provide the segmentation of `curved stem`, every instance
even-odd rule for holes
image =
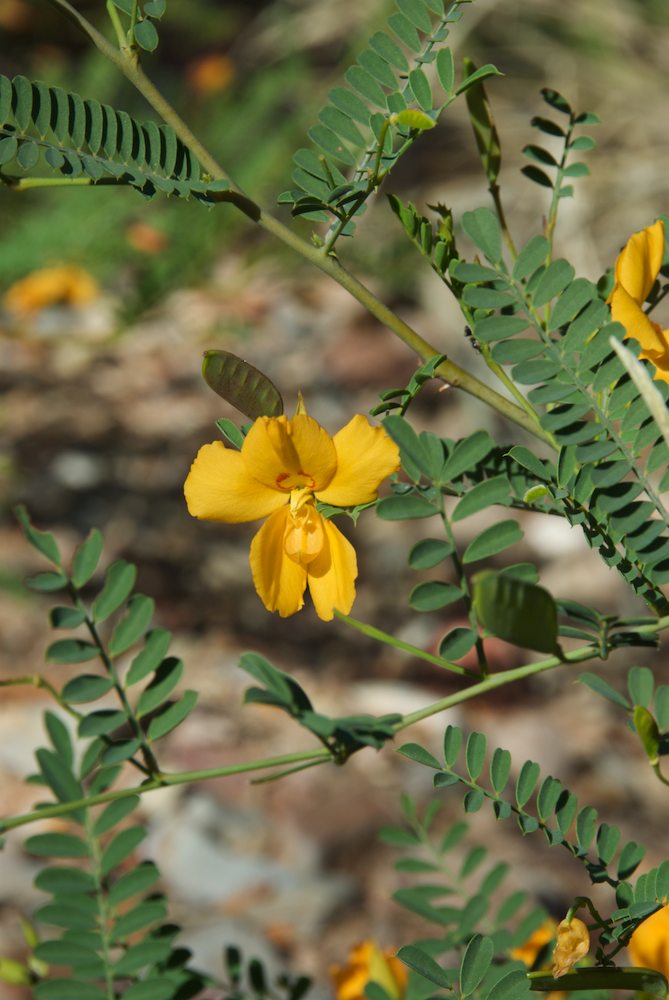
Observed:
[[[460,665],[444,659],[403,641],[375,627],[362,622],[340,612],[335,609],[334,614],[339,619],[363,634],[378,641],[457,674],[468,677],[478,679],[479,674]]]
[[[101,52],[115,64],[154,109],[192,151],[212,178],[228,181],[239,195],[248,201],[246,214],[279,240],[316,266],[339,284],[384,325],[390,329],[424,362],[440,353],[345,269],[334,256],[307,242],[247,196],[203,145],[138,65],[122,52],[117,51],[67,0],[50,0],[81,28]],[[552,445],[551,437],[537,426],[524,410],[451,361],[445,359],[434,374],[448,383],[472,395],[533,435]]]
[[[270,768],[285,767],[292,769],[294,765],[323,763],[334,758],[328,748],[321,748],[228,766],[187,772],[163,773],[136,786],[103,793],[78,800],[59,803],[0,821],[0,833],[40,820],[65,815],[97,805],[171,786],[224,777]],[[565,653],[562,657],[555,656],[516,668],[490,675],[480,682],[433,703],[420,710],[406,715],[393,728],[397,732],[458,704],[472,699],[483,693],[523,678],[549,670],[564,664],[577,663],[599,658],[598,651],[590,644]],[[637,627],[641,634],[655,634],[669,626],[669,615]],[[351,624],[362,626],[363,631],[369,627],[351,620]],[[348,620],[348,616],[339,616]]]
[[[332,757],[327,749],[315,749],[262,760],[257,760],[229,766],[187,772],[163,773],[158,777],[147,780],[140,785],[102,793],[73,801],[64,802],[44,807],[22,815],[0,820],[0,833],[40,820],[66,815],[79,810],[160,789],[165,787],[230,776],[262,769],[291,765],[303,762],[320,761],[324,762]]]
[[[566,653],[561,657],[554,656],[547,659],[490,675],[475,685],[441,699],[422,709],[404,716],[403,720],[394,727],[395,731],[399,731],[415,723],[489,691],[507,684],[557,667],[565,664],[582,662],[600,657],[591,644]]]

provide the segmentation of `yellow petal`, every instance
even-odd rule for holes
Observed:
[[[335,472],[337,460],[334,444],[329,434],[312,418],[305,414],[298,413],[294,418],[278,417],[261,417],[257,419],[245,439],[241,453],[247,468],[251,475],[270,488],[279,489],[287,493],[296,488],[320,489],[328,484]]]
[[[336,1000],[365,1000],[364,990],[368,983],[375,982],[382,986],[393,1000],[402,1000],[406,990],[407,978],[406,967],[388,951],[382,952],[374,942],[367,941],[351,949],[346,965],[342,967],[337,966],[331,967],[329,971],[333,982]]]
[[[668,346],[666,338],[658,324],[651,321],[634,299],[621,287],[614,290],[611,299],[611,314],[613,320],[621,323],[625,328],[627,337],[632,337],[640,343],[644,351],[650,352],[651,355],[661,355],[666,351]]]
[[[334,609],[346,614],[351,610],[355,597],[355,589],[354,582],[357,576],[357,562],[354,548],[331,521],[322,518],[325,535],[324,544],[319,556],[306,568],[310,592],[318,617],[325,621],[332,621]]]
[[[573,916],[570,921],[562,920],[557,928],[557,941],[553,956],[553,962],[552,973],[554,978],[559,978],[571,970],[576,963],[587,954],[590,946],[590,937],[588,929],[584,922]]]
[[[190,514],[198,518],[233,523],[249,521],[267,516],[281,506],[286,505],[286,497],[278,491],[269,489],[249,474],[239,452],[226,448],[222,442],[217,441],[203,446],[198,452],[184,485],[184,492]]]
[[[669,383],[669,349],[659,358],[651,359],[656,369],[654,376],[654,380],[661,380]],[[665,331],[666,335],[669,331]]]
[[[284,542],[285,551],[288,557],[304,566],[312,562],[322,550],[325,540],[324,518],[315,510],[312,495],[310,502],[301,503],[302,498],[297,490],[291,497],[290,512],[287,524]]]
[[[669,977],[669,906],[665,906],[653,914],[641,923],[632,935],[628,947],[632,964],[637,967],[650,968],[662,973],[665,977]]]
[[[268,611],[278,611],[281,617],[286,617],[298,612],[303,605],[307,576],[306,569],[286,555],[284,541],[289,521],[289,508],[285,506],[276,511],[271,515],[252,540],[250,552],[250,562],[255,589]]]
[[[523,944],[511,950],[510,954],[511,958],[521,960],[528,968],[532,968],[535,964],[539,956],[548,944],[554,939],[557,925],[555,921],[551,918],[547,918],[530,936]]]
[[[652,225],[634,234],[630,238],[618,257],[615,267],[615,275],[616,285],[622,286],[637,303],[642,304],[646,301],[661,266],[664,252],[664,228],[663,221],[659,220]]]
[[[335,435],[334,440],[337,456],[337,470],[328,487],[317,491],[318,499],[325,503],[341,506],[350,506],[370,502],[376,498],[380,483],[393,472],[398,470],[400,462],[398,448],[382,427],[373,427],[363,415],[357,415]]]

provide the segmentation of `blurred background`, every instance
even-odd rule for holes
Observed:
[[[240,706],[247,682],[236,666],[240,650],[254,648],[300,678],[319,710],[328,713],[410,711],[454,689],[448,676],[317,619],[309,607],[287,622],[265,612],[251,587],[247,558],[254,525],[230,528],[189,519],[183,502],[182,483],[199,446],[217,437],[215,419],[239,416],[206,388],[199,375],[202,350],[218,346],[241,355],[271,375],[291,409],[300,388],[311,413],[332,432],[376,403],[380,390],[405,384],[415,367],[411,354],[343,292],[229,208],[204,206],[112,188],[14,193],[0,187],[0,480],[2,487],[0,622],[2,678],[50,671],[55,684],[67,678],[66,668],[44,666],[47,602],[24,590],[22,578],[41,567],[12,522],[11,506],[24,501],[37,525],[54,531],[68,552],[94,524],[106,534],[105,563],[122,556],[139,564],[139,589],[156,598],[158,622],[176,633],[175,651],[187,661],[184,685],[200,691],[200,707],[166,744],[164,768],[178,770],[210,767],[307,748],[311,739],[270,709]],[[146,796],[142,810],[152,833],[140,850],[157,861],[196,964],[220,974],[222,946],[233,942],[272,964],[315,975],[319,995],[327,996],[327,968],[366,936],[394,948],[427,929],[387,900],[401,882],[393,868],[394,852],[376,840],[379,826],[398,820],[401,788],[426,801],[430,779],[388,749],[357,755],[342,773],[320,767],[275,784],[252,786],[244,777]],[[664,0],[476,0],[450,37],[457,56],[495,64],[507,75],[486,84],[504,149],[501,186],[512,231],[519,244],[540,230],[549,198],[520,174],[522,146],[538,139],[528,120],[547,111],[538,90],[546,84],[564,93],[574,107],[599,114],[590,177],[576,181],[575,199],[563,202],[556,244],[583,275],[596,280],[613,262],[626,237],[669,209],[669,131],[667,125],[669,10]],[[143,58],[145,69],[234,178],[270,207],[290,184],[290,162],[331,88],[392,10],[390,0],[245,0],[170,0],[157,54]],[[446,721],[481,728],[521,761],[530,756],[602,811],[603,817],[649,845],[649,865],[664,859],[667,800],[614,710],[561,671],[418,726],[407,737],[437,748]],[[485,379],[487,372],[463,336],[462,321],[446,290],[410,247],[382,195],[341,253],[345,263],[437,347]],[[0,0],[0,73],[21,74],[98,98],[143,119],[153,115],[128,84],[46,0]],[[355,616],[431,649],[455,619],[407,612],[407,552],[426,525],[398,530],[367,515],[352,532],[361,566]],[[460,101],[402,162],[386,188],[420,207],[445,202],[457,216],[488,201],[464,105]],[[636,604],[576,533],[527,515],[519,558],[537,560],[542,582],[556,595],[597,601],[601,610],[636,612]],[[559,918],[575,893],[587,890],[579,869],[559,866],[546,848],[478,815],[468,842],[493,842],[512,863],[512,885],[532,891]],[[0,743],[3,813],[29,810],[35,793],[22,783],[40,741],[45,698],[28,687],[3,688]],[[37,865],[23,851],[26,829],[12,835],[0,857],[0,954],[21,957],[20,920],[44,901],[30,883]],[[454,438],[485,426],[502,444],[518,434],[464,395],[429,387],[414,409],[417,425]],[[44,267],[68,266],[67,279],[54,296],[16,284]],[[633,661],[653,663],[660,682],[669,679],[664,653],[606,665],[613,684]],[[500,642],[492,647],[493,668],[516,666],[524,654]],[[460,801],[443,793],[442,826],[460,817]],[[82,0],[77,6],[106,32],[101,3]],[[21,998],[20,990],[0,985],[0,998]]]

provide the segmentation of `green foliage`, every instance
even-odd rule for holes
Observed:
[[[263,687],[250,687],[245,694],[245,703],[257,703],[271,705],[281,709],[316,736],[330,752],[335,763],[343,765],[351,755],[367,745],[379,749],[395,735],[395,727],[402,717],[396,714],[390,714],[380,717],[361,715],[331,718],[315,711],[308,696],[294,678],[274,667],[267,659],[256,653],[249,652],[242,655],[239,665],[260,683]]]
[[[92,99],[19,76],[12,79],[0,75],[0,180],[11,186],[18,178],[42,176],[51,174],[83,183],[129,185],[149,197],[157,192],[212,203],[234,197],[226,181],[215,181],[202,175],[200,165],[188,147],[183,144],[170,126],[151,121],[140,123],[128,114]]]
[[[225,995],[227,1000],[262,1000],[269,995],[284,1000],[302,1000],[311,985],[311,980],[305,976],[293,977],[284,973],[279,974],[275,982],[271,982],[262,962],[255,957],[245,963],[241,950],[235,946],[227,946],[224,952],[224,963],[226,972]]]
[[[45,657],[50,664],[70,664],[99,661],[99,672],[79,674],[64,684],[60,693],[61,702],[77,720],[79,737],[91,740],[84,751],[85,766],[78,776],[78,782],[102,780],[107,789],[117,774],[107,769],[126,760],[143,774],[154,775],[158,770],[154,755],[154,744],[184,719],[196,704],[196,692],[186,691],[177,702],[170,700],[183,668],[181,661],[167,656],[171,635],[164,629],[150,629],[155,602],[143,594],[133,594],[137,567],[123,559],[109,565],[103,576],[100,590],[89,606],[82,597],[81,589],[88,586],[97,570],[102,551],[102,535],[94,529],[74,553],[71,577],[63,569],[60,588],[67,591],[73,607],[57,607],[51,611],[52,625],[59,629],[85,629],[86,638],[76,636],[57,640],[49,645]],[[59,765],[48,756],[40,761],[42,769],[49,767],[50,781],[42,772],[41,777],[61,802],[84,798],[81,784],[76,787],[63,775],[55,788]],[[16,512],[27,539],[39,551],[60,565],[60,556],[53,536],[33,528],[23,507]],[[80,710],[78,706],[90,706],[109,693],[116,693],[119,708]],[[136,652],[124,676],[120,673],[117,660],[135,647]],[[59,738],[70,759],[69,738],[64,730]],[[146,734],[139,720],[150,713],[151,717]],[[144,680],[144,688],[137,694],[132,689]],[[101,626],[108,632],[107,642],[102,639]],[[35,586],[35,577],[28,584]]]
[[[402,804],[407,826],[382,828],[379,835],[383,842],[403,851],[394,868],[416,884],[396,890],[393,897],[396,902],[431,925],[429,936],[399,950],[398,955],[418,977],[418,982],[409,983],[408,998],[412,997],[419,983],[426,980],[443,989],[458,988],[457,996],[497,997],[505,977],[512,976],[517,996],[529,990],[525,966],[510,959],[511,950],[523,943],[546,920],[547,914],[541,907],[532,907],[527,893],[503,889],[510,867],[502,862],[490,862],[488,848],[477,844],[462,852],[470,828],[466,822],[459,822],[444,830],[437,821],[442,803],[432,799],[421,816],[412,798],[403,795]],[[429,754],[425,760],[417,749],[417,759],[431,767]]]
[[[386,30],[378,31],[330,95],[309,135],[313,146],[294,155],[293,189],[279,198],[298,216],[331,223],[328,232],[308,245],[232,187],[203,173],[200,163],[214,163],[170,110],[165,124],[138,121],[108,104],[22,76],[0,78],[0,181],[20,191],[42,183],[119,186],[235,205],[335,278],[424,360],[406,387],[386,390],[375,410],[400,450],[402,473],[375,507],[385,521],[431,520],[430,534],[412,546],[408,565],[421,576],[409,594],[409,607],[424,614],[455,607],[467,617],[441,637],[438,657],[356,622],[355,627],[475,682],[412,714],[323,716],[296,680],[256,653],[244,653],[241,665],[255,680],[244,701],[277,707],[313,734],[325,750],[241,766],[240,771],[296,763],[259,780],[270,780],[327,760],[340,765],[365,746],[380,749],[405,725],[519,677],[575,660],[604,659],[621,646],[656,646],[669,605],[661,587],[669,581],[669,518],[663,496],[669,486],[665,381],[650,390],[644,367],[617,344],[623,330],[612,322],[606,299],[612,282],[578,278],[570,261],[554,257],[552,239],[561,199],[572,194],[571,179],[589,171],[573,154],[593,148],[593,140],[579,131],[597,116],[576,113],[559,92],[541,92],[554,116],[533,118],[532,125],[561,148],[527,145],[525,175],[553,193],[544,228],[517,251],[504,213],[498,183],[502,146],[483,82],[497,70],[466,61],[460,83],[447,38],[466,0],[397,0]],[[36,918],[56,930],[48,941],[25,935],[33,954],[27,964],[0,959],[0,979],[33,986],[36,1000],[125,997],[129,1000],[184,1000],[211,984],[188,968],[188,953],[176,947],[153,863],[130,864],[147,831],[132,818],[143,791],[192,776],[162,773],[155,744],[188,716],[198,698],[194,690],[178,695],[184,663],[169,654],[170,633],[152,625],[153,599],[135,591],[136,567],[121,558],[101,572],[102,535],[93,529],[66,569],[54,537],[33,527],[22,507],[16,512],[28,541],[52,566],[27,582],[35,591],[58,595],[49,620],[60,636],[45,650],[49,676],[18,679],[47,689],[76,726],[76,738],[59,713],[44,713],[48,743],[35,751],[36,772],[27,779],[44,797],[32,814],[4,821],[7,829],[48,816],[68,816],[69,826],[29,837],[27,850],[48,861],[35,883],[52,897]],[[594,968],[570,972],[559,983],[510,960],[511,949],[524,942],[545,916],[522,892],[504,893],[507,865],[491,861],[485,845],[464,848],[465,823],[437,833],[437,801],[422,814],[404,798],[405,827],[384,830],[383,840],[406,851],[396,869],[415,883],[399,888],[394,899],[430,924],[430,936],[399,951],[412,971],[407,999],[424,1000],[437,989],[479,1000],[518,1000],[534,989],[588,991],[622,988],[667,993],[663,976],[613,966],[637,925],[669,897],[669,861],[635,878],[645,848],[629,841],[532,760],[514,762],[508,749],[488,749],[485,734],[447,727],[441,759],[415,742],[401,747],[403,756],[432,771],[437,789],[458,788],[466,812],[474,814],[489,802],[497,820],[514,819],[523,835],[539,832],[581,863],[592,884],[609,887],[613,902],[603,915],[587,897],[579,897],[599,932]],[[412,243],[460,304],[466,333],[506,392],[503,398],[433,349],[341,267],[332,251],[398,161],[458,96],[464,94],[492,203],[456,217],[444,203],[431,206],[432,220],[391,194],[390,205]],[[589,543],[649,606],[655,617],[620,617],[547,593],[531,563],[502,564],[523,534],[511,512],[518,510],[560,517],[583,530]],[[554,449],[550,460],[523,445],[501,446],[483,429],[454,440],[415,430],[405,416],[423,386],[435,376],[463,386]],[[647,667],[633,667],[624,694],[592,672],[580,681],[625,711],[649,763],[664,784],[660,761],[669,751],[669,685],[658,685]],[[283,411],[280,393],[258,370],[225,351],[207,351],[202,369],[207,383],[252,419]],[[140,52],[154,52],[166,0],[108,0],[107,9],[130,80]],[[261,963],[229,948],[226,955],[228,997],[301,999],[309,982],[285,977],[272,985]],[[490,676],[485,645],[491,634],[549,658]],[[217,425],[233,447],[241,447],[246,429],[222,419]],[[126,765],[141,773],[136,789],[116,787]],[[356,520],[365,504],[347,511],[321,504],[326,518],[344,512]],[[59,665],[86,665],[59,683]],[[371,984],[367,1000],[388,1000],[382,986]],[[494,508],[499,516],[481,527],[472,519]],[[668,289],[658,281],[648,300],[657,305]],[[51,965],[67,969],[66,976],[50,978]],[[457,243],[475,248],[468,261]],[[457,537],[465,521],[466,544]]]
[[[204,978],[187,967],[189,953],[172,945],[176,928],[164,923],[167,911],[165,898],[155,888],[160,874],[154,864],[146,860],[128,869],[128,861],[147,832],[141,824],[126,825],[126,820],[139,804],[139,796],[127,796],[95,811],[87,806],[69,811],[70,831],[35,834],[26,840],[26,850],[39,857],[59,859],[40,870],[35,880],[36,887],[52,896],[35,914],[37,921],[50,927],[50,938],[36,944],[33,956],[44,965],[34,989],[35,998],[106,996],[99,985],[102,980],[125,996],[172,1000],[185,989],[191,997],[205,986]],[[39,782],[49,788],[58,800],[65,803],[83,799],[82,778],[92,779],[90,746],[78,754],[68,729],[58,717],[48,712],[45,719],[51,745],[36,750]],[[48,979],[50,965],[67,968],[66,978]],[[61,860],[76,859],[79,865],[61,864]]]
[[[267,376],[252,365],[227,351],[217,350],[209,350],[204,353],[202,368],[203,378],[210,388],[252,420],[260,416],[277,416],[283,413],[283,400],[279,391]]]
[[[544,100],[553,110],[566,117],[567,123],[563,120],[557,121],[539,116],[533,118],[531,123],[540,133],[563,140],[563,148],[559,158],[542,146],[531,144],[524,147],[523,154],[533,162],[521,169],[524,175],[541,186],[552,189],[556,198],[573,196],[573,185],[563,183],[566,179],[587,176],[590,171],[585,162],[579,161],[568,162],[572,153],[592,150],[595,146],[595,141],[588,135],[573,135],[580,126],[596,124],[600,121],[594,113],[585,112],[576,114],[563,96],[556,91],[549,88],[542,88],[541,93]],[[555,171],[555,178],[551,179],[545,168]]]
[[[487,800],[491,803],[495,817],[499,820],[514,818],[523,834],[542,832],[550,846],[561,846],[583,865],[592,885],[607,883],[615,893],[616,906],[608,916],[597,915],[602,930],[596,953],[597,965],[610,965],[640,922],[662,905],[669,887],[669,861],[640,876],[632,883],[631,878],[644,857],[645,849],[633,840],[620,845],[620,830],[603,822],[599,824],[596,810],[589,806],[580,807],[575,795],[563,786],[558,779],[548,776],[542,779],[539,766],[529,760],[514,768],[509,752],[496,748],[489,759],[489,767],[485,768],[487,741],[482,733],[472,732],[464,741],[462,730],[450,725],[444,733],[444,764],[418,744],[406,744],[398,749],[404,756],[435,771],[433,779],[436,788],[461,787],[465,812],[475,813]],[[425,843],[425,837],[414,835],[413,844]],[[437,910],[430,919],[442,920],[444,916]],[[517,773],[515,785],[511,786],[511,777],[514,769]],[[456,843],[463,828],[457,827]],[[420,912],[428,915],[430,904]]]
[[[484,571],[474,576],[474,606],[479,622],[494,635],[520,646],[560,656],[561,651],[557,641],[558,631],[558,608],[552,597],[545,589],[511,576],[490,571]]]
[[[278,201],[291,205],[293,213],[315,221],[331,221],[332,227],[327,243],[331,247],[339,235],[350,235],[354,232],[353,220],[364,208],[367,201],[403,154],[408,151],[422,132],[433,127],[441,114],[456,98],[498,71],[491,64],[472,71],[456,86],[451,52],[442,47],[448,36],[451,25],[462,17],[461,0],[445,3],[441,0],[397,0],[397,10],[388,18],[388,30],[375,33],[352,67],[344,74],[347,87],[337,86],[329,93],[329,101],[319,113],[317,123],[308,134],[317,151],[312,148],[301,149],[295,154],[292,178],[295,188],[282,194]],[[422,66],[435,62],[441,94],[437,99]]]
[[[548,243],[544,237],[533,237],[521,251],[509,271],[502,255],[502,230],[495,214],[487,209],[478,209],[463,216],[463,227],[489,264],[481,275],[470,271],[471,265],[453,260],[449,273],[463,285],[462,295],[475,337],[498,365],[510,365],[514,384],[533,386],[526,397],[536,409],[541,427],[554,439],[558,452],[558,463],[543,480],[562,515],[583,530],[588,541],[654,609],[667,607],[660,587],[669,573],[669,538],[665,531],[668,515],[652,475],[669,455],[663,436],[648,412],[644,399],[611,346],[608,338],[619,335],[619,326],[611,323],[609,311],[592,282],[576,277],[566,260],[548,260]],[[669,395],[665,382],[654,383],[666,401]]]

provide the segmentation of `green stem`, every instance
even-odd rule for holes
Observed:
[[[518,253],[509,229],[506,218],[501,199],[500,189],[497,183],[490,184],[489,191],[494,202],[495,209],[502,232],[504,240],[514,261],[517,257]]]
[[[3,182],[14,191],[19,191],[44,187],[69,187],[90,186],[94,183],[91,177],[78,177],[74,178],[66,177],[35,177],[13,178],[3,174],[2,177]],[[102,178],[97,184],[103,183],[107,180],[112,183],[118,184],[117,180],[110,178],[108,179]]]
[[[335,609],[335,616],[366,636],[393,647],[454,673],[472,678],[478,679],[479,674],[443,658],[429,653],[411,644],[398,639],[394,636],[375,627],[362,622],[340,612]]]
[[[274,772],[255,779],[251,779],[251,784],[258,785],[273,782],[298,772],[320,765],[327,762],[328,758],[323,757],[319,759],[309,761],[278,772]]]
[[[109,656],[97,630],[97,628],[86,607],[80,598],[74,585],[70,583],[70,592],[74,605],[85,617],[85,624],[98,651],[99,656],[111,680],[122,707],[125,716],[139,744],[139,748],[144,759],[146,771],[150,776],[159,775],[160,771],[157,759],[147,742],[142,728],[130,705],[124,688],[120,681],[111,657]]]
[[[102,957],[105,971],[105,980],[106,992],[108,1000],[114,1000],[115,996],[113,969],[113,963],[111,955],[110,922],[110,913],[104,889],[101,862],[102,853],[98,839],[95,835],[90,815],[86,810],[83,824],[91,861],[91,873],[95,887],[95,895],[98,911],[98,928],[100,937]]]
[[[476,640],[475,645],[479,667],[479,677],[485,677],[488,673],[488,665],[482,638],[478,628],[478,623],[474,610],[468,580],[458,550],[451,523],[446,513],[443,494],[439,493],[440,515],[446,536],[452,550],[450,559],[456,574],[459,586],[462,592],[467,614],[471,629],[476,633]]]
[[[577,663],[598,657],[592,646],[590,645],[565,653],[562,658],[556,656],[540,661],[490,675],[475,685],[441,699],[422,709],[405,716],[394,728],[399,731],[456,705],[514,681],[526,678],[568,663]]]
[[[665,785],[669,786],[669,781],[664,776],[661,771],[659,761],[650,764],[657,778]]]
[[[543,435],[543,430],[541,427],[539,415],[525,396],[503,368],[494,359],[489,345],[481,342],[479,346],[483,357],[487,366],[500,381],[511,395],[516,399],[518,403],[528,414],[535,424],[538,432]]]
[[[26,675],[0,681],[0,688],[24,685],[29,685],[39,690],[45,690],[53,697],[54,701],[78,723],[84,718],[84,714],[76,710],[71,704],[67,702],[53,685],[41,675]],[[133,757],[129,757],[128,763],[140,770],[145,776],[151,773],[148,768]],[[106,745],[112,745],[107,735],[101,736]]]
[[[555,183],[553,187],[550,207],[545,230],[545,235],[551,245],[551,255],[552,253],[552,241],[557,219],[560,199],[559,194],[562,185],[563,177],[563,173],[570,150],[570,143],[575,124],[572,116],[570,113],[570,122],[568,130],[565,136],[563,153],[557,171]]]
[[[124,50],[127,45],[127,37],[122,25],[118,11],[113,0],[106,0],[106,9],[118,41],[119,49]]]
[[[330,759],[331,755],[327,749],[315,749],[228,766],[187,772],[163,773],[158,777],[147,780],[140,785],[102,793],[73,801],[64,802],[44,807],[22,815],[0,820],[0,833],[40,820],[66,815],[79,810],[160,789],[169,786],[173,786],[235,775],[263,769],[291,765],[296,763]]]
[[[46,690],[53,698],[60,707],[78,721],[84,716],[75,709],[63,698],[55,687],[50,682],[40,675],[25,675],[0,681],[0,688],[25,685],[29,685],[37,689]]]
[[[74,801],[59,803],[0,821],[0,833],[40,820],[64,815],[97,805],[170,786],[230,776],[268,768],[281,767],[331,760],[333,756],[328,749],[322,748],[228,766],[187,772],[163,773],[136,786],[103,793]],[[405,716],[394,728],[396,732],[465,701],[471,700],[481,694],[520,679],[552,669],[563,664],[583,662],[598,657],[597,651],[589,644],[564,654],[562,658],[554,657],[488,676],[482,681]],[[669,626],[669,614],[638,628],[639,633],[654,634]],[[364,631],[370,627],[339,614],[338,616]]]
[[[154,109],[192,151],[212,178],[227,180],[239,195],[248,200],[247,214],[268,232],[316,266],[339,284],[384,325],[390,329],[424,362],[440,353],[345,269],[335,257],[305,241],[246,195],[202,144],[144,73],[141,67],[125,55],[119,52],[66,0],[50,0],[81,28],[101,52],[115,64]],[[477,398],[533,435],[552,445],[551,438],[528,415],[522,408],[490,388],[474,376],[453,362],[445,360],[435,371],[437,377]]]

